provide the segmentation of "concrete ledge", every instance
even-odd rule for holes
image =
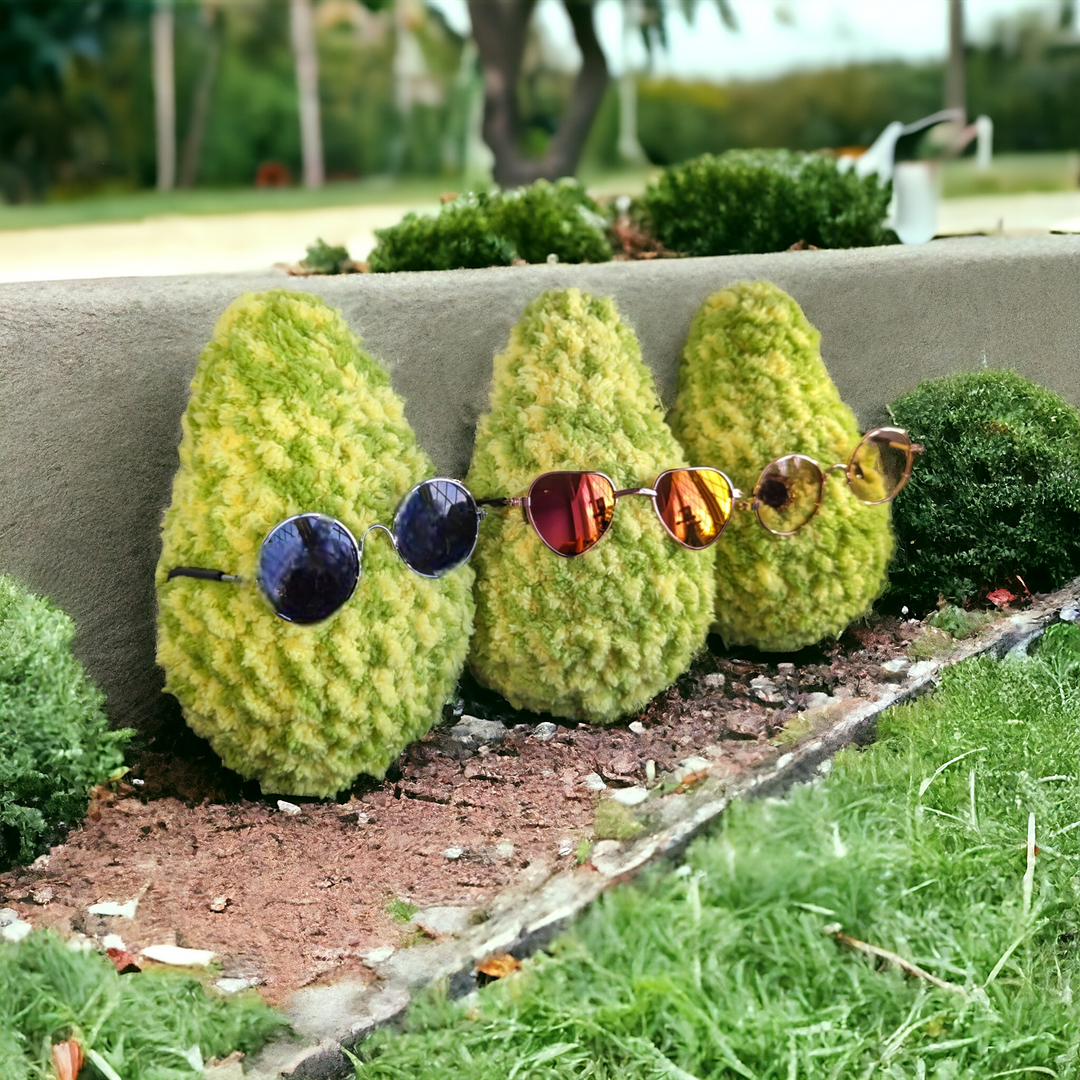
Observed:
[[[823,356],[842,394],[866,427],[884,417],[884,405],[926,377],[989,366],[1010,366],[1080,404],[1080,236],[1051,236],[1026,239],[966,238],[902,247],[577,266],[542,266],[458,272],[289,279],[280,274],[69,281],[0,285],[0,568],[62,605],[79,623],[77,652],[106,691],[113,721],[145,728],[166,708],[154,659],[153,570],[159,550],[158,529],[176,466],[179,422],[198,355],[225,305],[242,292],[280,286],[315,292],[340,308],[371,351],[388,363],[414,429],[441,473],[462,476],[468,464],[476,418],[486,407],[492,360],[527,302],[545,288],[575,286],[612,297],[637,332],[666,404],[673,399],[679,354],[694,312],[706,295],[735,280],[764,277],[791,292],[823,335]]]

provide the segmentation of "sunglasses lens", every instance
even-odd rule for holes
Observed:
[[[911,442],[907,433],[897,429],[882,428],[870,433],[859,443],[850,460],[848,472],[849,484],[856,497],[862,502],[872,504],[884,502],[893,498],[904,485],[909,469]]]
[[[822,474],[817,465],[811,460],[800,455],[789,455],[776,460],[765,469],[759,479],[755,494],[756,509],[760,521],[768,531],[781,535],[791,534],[802,528],[813,516],[822,497]]]
[[[542,475],[535,480],[529,491],[529,516],[536,531],[544,542],[559,554],[569,556],[582,554],[598,542],[610,525],[615,508],[614,489],[608,480],[600,474],[585,472],[562,472]]]
[[[662,521],[675,540],[689,548],[704,549],[717,539],[732,513],[733,491],[723,474],[714,469],[700,468],[668,471],[660,477],[655,485],[657,510]]]
[[[288,621],[300,624],[313,624],[327,618],[346,602],[353,593],[359,577],[359,559],[356,543],[346,528],[333,518],[318,514],[304,514],[276,526],[261,544],[256,573],[258,585],[279,616]]]
[[[479,517],[477,505],[468,490],[458,482],[447,480],[431,480],[421,484],[408,495],[400,507],[395,518],[393,529],[399,555],[414,572],[427,577],[440,577],[465,563],[471,555],[477,540]]]

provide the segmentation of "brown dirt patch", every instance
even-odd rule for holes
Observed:
[[[786,657],[726,650],[715,637],[687,674],[637,715],[602,729],[518,712],[468,679],[443,724],[406,751],[381,783],[363,779],[336,801],[296,800],[300,813],[291,813],[221,766],[208,746],[179,723],[134,753],[130,782],[95,802],[88,820],[38,864],[0,875],[0,896],[32,924],[95,937],[117,933],[131,952],[161,942],[215,951],[225,976],[256,980],[271,1003],[282,1003],[298,987],[347,975],[372,978],[362,959],[372,947],[411,944],[421,931],[393,919],[386,906],[397,898],[417,907],[466,906],[481,916],[499,893],[574,865],[576,845],[591,835],[595,794],[585,779],[595,773],[610,787],[642,784],[653,767],[658,776],[692,755],[704,755],[720,778],[738,776],[777,752],[770,740],[815,692],[849,698],[890,678],[881,663],[902,654],[921,628],[915,621],[878,617],[855,626],[837,642]],[[449,734],[462,713],[507,724],[502,741],[471,747]],[[100,902],[137,900],[135,919],[90,915],[86,908]],[[549,738],[538,737],[537,724],[555,723]]]

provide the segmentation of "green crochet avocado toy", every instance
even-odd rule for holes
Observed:
[[[491,509],[482,523],[476,554],[476,626],[469,663],[479,681],[500,693],[515,707],[604,723],[642,706],[684,672],[705,641],[713,611],[715,546],[704,551],[688,551],[669,538],[649,498],[630,494],[618,500],[609,530],[595,547],[568,559],[547,548],[518,507]],[[664,423],[660,402],[634,333],[621,322],[612,301],[570,290],[546,292],[527,306],[506,347],[495,359],[490,412],[480,419],[467,484],[477,498],[522,497],[538,474],[559,470],[604,472],[619,489],[648,486],[665,470],[686,465],[685,455]]]
[[[373,531],[365,542],[356,592],[329,619],[308,626],[279,619],[256,586],[179,577],[167,581],[168,570],[179,566],[217,568],[252,582],[259,545],[272,527],[298,513],[317,512],[336,518],[358,538],[374,522],[390,526],[398,503],[415,484],[434,475],[431,462],[418,445],[384,369],[363,349],[338,312],[311,295],[275,290],[239,298],[224,312],[199,360],[182,426],[180,464],[162,531],[163,549],[158,568],[158,661],[166,671],[166,690],[178,698],[189,726],[210,742],[227,766],[278,794],[328,796],[348,786],[360,772],[380,777],[403,748],[433,727],[463,668],[473,619],[472,570],[466,565],[437,580],[420,577],[399,560],[386,534]]]
[[[815,459],[824,468],[847,460],[861,437],[856,418],[841,400],[820,356],[820,335],[791,297],[770,282],[740,283],[709,296],[695,316],[682,357],[677,397],[668,422],[694,464],[719,467],[748,500],[762,469],[781,455],[798,453]],[[889,506],[861,504],[835,473],[826,481],[824,498],[817,515],[794,536],[775,536],[763,529],[753,513],[737,511],[717,546],[716,627],[727,645],[751,645],[765,651],[793,651],[839,633],[867,610],[886,585],[886,570],[894,548]]]

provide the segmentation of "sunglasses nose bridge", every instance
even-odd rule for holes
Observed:
[[[615,491],[613,497],[616,500],[624,496],[635,495],[644,495],[655,499],[659,493],[655,489],[647,487],[642,487],[638,488],[630,488]]]

